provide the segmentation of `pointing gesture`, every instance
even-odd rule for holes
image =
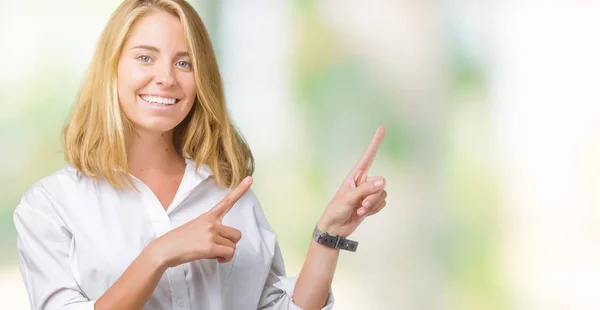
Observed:
[[[246,177],[241,183],[226,196],[216,205],[207,213],[213,216],[220,224],[224,217],[238,200],[248,191],[252,183],[252,177]]]
[[[377,152],[385,134],[385,128],[381,125],[376,131],[373,138],[360,158],[355,166],[348,175],[336,194],[336,197],[344,195],[356,188],[360,185],[370,180],[368,176],[368,171],[373,162]]]
[[[359,160],[354,168],[348,176],[347,181],[350,188],[356,188],[357,184],[361,184],[367,181],[367,173],[373,162],[377,152],[385,134],[385,128],[381,125],[376,131],[374,136],[372,140]]]
[[[317,225],[321,231],[327,231],[333,235],[338,235],[346,237],[352,233],[364,219],[366,215],[372,215],[380,211],[386,204],[387,193],[384,189],[385,185],[385,179],[381,177],[368,177],[368,171],[372,164],[385,134],[385,128],[381,126],[376,131],[373,138],[360,158],[355,166],[348,175],[327,207],[322,217]]]
[[[236,245],[242,237],[241,232],[234,228],[223,225],[222,221],[224,217],[241,197],[248,191],[252,183],[252,177],[246,177],[242,182],[210,210],[196,218],[158,238],[157,247],[158,255],[165,260],[169,267],[176,266],[191,261],[201,259],[216,259],[221,263],[231,261],[234,257]]]

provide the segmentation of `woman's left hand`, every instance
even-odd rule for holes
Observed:
[[[330,235],[347,237],[354,231],[367,216],[375,214],[385,207],[387,194],[385,190],[385,179],[382,177],[368,177],[368,171],[375,157],[377,151],[385,133],[385,128],[381,126],[377,130],[371,142],[360,159],[357,164],[346,178],[334,197],[327,207],[317,225],[320,231],[327,231]]]

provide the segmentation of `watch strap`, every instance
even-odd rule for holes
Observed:
[[[341,236],[333,236],[325,232],[320,231],[316,226],[313,235],[313,239],[318,243],[324,245],[328,247],[333,248],[344,250],[352,252],[356,252],[358,245],[358,241],[351,240]]]

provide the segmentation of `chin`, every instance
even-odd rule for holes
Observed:
[[[178,124],[179,123],[171,123],[173,122],[165,123],[161,123],[157,122],[155,123],[135,124],[135,129],[140,130],[150,133],[162,134],[173,130]]]

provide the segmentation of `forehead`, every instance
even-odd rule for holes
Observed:
[[[184,29],[182,24],[178,17],[161,10],[156,10],[142,17],[134,23],[129,36],[125,44],[125,48],[140,44],[146,44],[166,48],[176,48],[182,50],[186,50],[186,41],[184,33]]]

